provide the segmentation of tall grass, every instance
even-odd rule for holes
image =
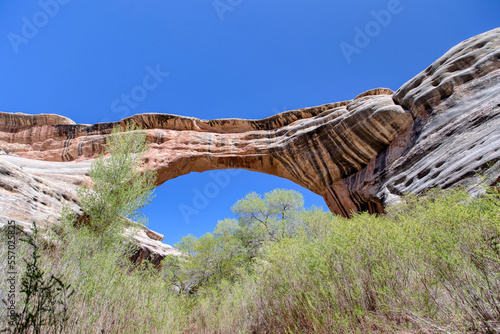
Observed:
[[[146,267],[134,271],[123,255],[127,250],[122,242],[106,242],[96,240],[83,229],[69,229],[58,231],[45,250],[42,262],[46,269],[63,279],[74,288],[75,294],[69,301],[68,333],[394,333],[499,333],[500,326],[500,208],[498,199],[493,196],[471,199],[463,190],[431,192],[425,196],[408,196],[403,203],[389,209],[384,217],[361,213],[348,220],[315,209],[302,215],[304,227],[295,237],[268,244],[256,260],[252,274],[238,273],[236,282],[222,282],[200,290],[193,296],[178,294],[159,271]]]

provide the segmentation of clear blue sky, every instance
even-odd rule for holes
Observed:
[[[263,118],[282,111],[350,99],[370,88],[387,87],[395,90],[459,42],[480,33],[500,26],[500,0],[432,0],[333,1],[195,0],[98,0],[1,0],[0,8],[0,112],[54,113],[66,116],[79,123],[93,123],[118,120],[125,116],[148,112],[169,113],[207,119],[234,117],[241,118]],[[258,173],[243,171],[230,177],[229,184],[219,188],[215,197],[204,203],[198,203],[199,212],[184,220],[179,206],[191,206],[197,189],[201,191],[214,180],[208,173],[193,173],[170,181],[158,188],[152,206],[145,211],[150,220],[149,227],[165,235],[165,242],[173,244],[189,233],[198,236],[212,230],[218,220],[231,216],[230,206],[251,191],[262,193],[278,188],[296,189],[304,194],[307,207],[314,205],[326,207],[322,198],[286,180]],[[150,71],[160,71],[156,81],[142,82]]]

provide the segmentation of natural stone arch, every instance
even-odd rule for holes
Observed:
[[[483,172],[489,184],[498,179],[500,172],[500,27],[460,43],[394,93],[388,89],[374,89],[360,95],[353,100],[285,112],[262,120],[223,119],[207,121],[194,118],[163,114],[142,114],[123,119],[121,123],[134,121],[146,130],[151,146],[146,158],[144,168],[158,170],[158,184],[193,171],[230,168],[242,168],[286,178],[324,197],[327,204],[333,212],[347,216],[353,211],[383,212],[383,205],[398,199],[405,192],[417,193],[433,187],[449,187],[461,184],[473,188],[479,181],[476,175]],[[103,123],[92,125],[78,125],[67,118],[55,115],[34,115],[0,113],[0,147],[6,152],[26,158],[50,161],[81,161],[91,159],[100,152],[115,123]]]
[[[201,172],[211,170],[231,168],[240,168],[269,174],[288,179],[324,197],[331,209],[342,214],[337,208],[338,204],[329,202],[328,188],[335,182],[362,169],[386,147],[401,130],[409,126],[413,120],[411,114],[393,102],[392,91],[385,89],[374,89],[353,100],[286,112],[261,120],[226,119],[206,121],[193,118],[161,114],[141,114],[126,119],[121,122],[135,122],[147,131],[147,138],[151,145],[145,159],[144,168],[158,171],[158,184],[193,171]],[[115,123],[96,124],[92,126],[71,124],[60,125],[64,119],[25,119],[21,116],[8,115],[10,123],[22,124],[20,129],[11,135],[11,150],[27,158],[57,161],[79,161],[91,158],[102,151],[106,139]],[[375,206],[372,211],[381,210]]]

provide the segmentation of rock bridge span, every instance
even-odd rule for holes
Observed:
[[[394,137],[413,122],[411,114],[393,102],[391,89],[374,89],[352,100],[286,112],[261,120],[220,119],[207,121],[186,117],[162,114],[142,114],[123,119],[121,123],[134,122],[146,130],[150,148],[144,160],[144,168],[158,171],[158,184],[181,175],[217,169],[240,168],[270,174],[288,179],[314,192],[327,198],[328,188],[335,182],[362,169],[393,141]],[[38,115],[0,114],[3,118],[4,147],[7,152],[26,158],[49,161],[79,161],[91,159],[101,152],[111,129],[120,123],[102,123],[94,125],[79,125],[66,118],[55,115]],[[335,204],[327,202],[332,210],[341,213]]]
[[[353,211],[383,212],[385,204],[395,200],[405,192],[418,192],[436,186],[445,188],[460,184],[472,187],[478,183],[476,173],[484,173],[490,184],[499,178],[500,165],[500,29],[495,29],[459,44],[395,92],[383,88],[373,89],[351,100],[284,112],[262,120],[223,119],[206,121],[194,118],[163,114],[139,114],[115,123],[101,123],[93,125],[76,124],[68,118],[56,115],[35,115],[0,113],[0,147],[5,154],[31,159],[57,162],[88,161],[101,152],[113,126],[133,121],[147,131],[147,138],[151,145],[144,162],[145,168],[158,171],[158,184],[184,174],[217,169],[240,168],[274,175],[288,179],[324,197],[330,209],[335,213],[347,216]]]

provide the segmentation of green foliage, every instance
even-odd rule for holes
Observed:
[[[498,248],[500,233],[500,209],[498,200],[494,195],[471,199],[463,190],[440,191],[434,190],[424,196],[408,195],[403,202],[388,210],[388,215],[379,217],[364,213],[356,215],[351,219],[336,217],[317,209],[300,214],[301,227],[296,234],[265,245],[261,253],[261,260],[255,262],[252,273],[241,277],[236,283],[228,285],[224,281],[201,296],[194,315],[199,331],[230,333],[238,331],[244,333],[286,333],[453,332],[473,332],[496,333],[500,328],[500,259]]]
[[[175,245],[185,255],[183,259],[169,257],[165,262],[165,275],[180,291],[192,293],[202,286],[214,285],[224,280],[233,282],[245,272],[250,272],[255,258],[258,254],[263,244],[283,238],[294,234],[298,225],[297,216],[303,209],[303,200],[302,195],[294,191],[277,189],[264,195],[264,199],[256,193],[251,193],[234,205],[232,209],[239,219],[227,219],[219,221],[213,233],[208,233],[199,238],[189,236],[182,238],[181,242]]]
[[[240,200],[232,207],[232,211],[238,218],[239,222],[254,239],[253,243],[262,243],[268,240],[275,241],[281,238],[293,235],[297,227],[296,214],[303,209],[304,204],[302,195],[295,191],[277,189],[265,194],[263,199],[260,195],[253,193],[248,194],[244,199]]]
[[[182,324],[182,320],[174,322],[177,312],[184,312],[185,308],[182,304],[175,309],[170,309],[172,294],[168,293],[171,285],[161,279],[156,270],[145,266],[143,270],[137,270],[127,257],[135,224],[134,219],[141,223],[146,220],[140,215],[140,209],[150,202],[152,190],[155,184],[155,173],[141,171],[142,158],[148,147],[146,141],[145,132],[132,125],[127,125],[122,133],[118,127],[114,129],[106,144],[106,155],[101,155],[93,163],[90,171],[91,183],[78,190],[83,214],[78,221],[69,208],[63,211],[63,224],[47,231],[43,237],[48,248],[37,248],[34,263],[27,272],[29,278],[22,280],[23,291],[29,292],[29,305],[36,302],[38,306],[27,308],[28,313],[18,322],[23,326],[38,321],[34,324],[44,331],[61,332],[61,322],[55,324],[54,319],[64,319],[65,333],[163,333],[165,324],[175,333]],[[67,287],[59,277],[64,277],[76,291],[70,300],[66,300],[63,308],[58,298],[63,298]],[[48,269],[55,274],[49,277],[45,273]],[[153,305],[160,314],[150,312]],[[40,312],[50,315],[44,318],[39,316]]]
[[[155,171],[141,171],[142,158],[148,149],[148,144],[146,140],[146,133],[133,124],[128,123],[122,132],[120,127],[113,128],[112,134],[108,139],[105,147],[106,153],[98,157],[92,164],[89,173],[93,183],[79,188],[80,205],[87,216],[85,223],[98,234],[111,229],[115,232],[123,229],[126,218],[141,223],[145,223],[145,218],[140,214],[140,209],[149,204],[153,197],[152,192],[155,186],[156,176]]]
[[[214,233],[208,233],[198,239],[192,236],[183,237],[180,243],[174,245],[185,255],[181,257],[169,257],[166,261],[164,270],[167,276],[171,277],[171,281],[180,291],[192,293],[200,287],[204,285],[215,284],[222,280],[228,280],[233,281],[238,277],[238,268],[247,268],[251,261],[251,259],[241,240],[234,233],[238,226],[234,220],[227,219],[223,221],[220,221]]]
[[[445,191],[431,191],[424,196],[408,195],[384,216],[377,217],[365,213],[346,219],[318,209],[302,210],[302,204],[278,207],[267,205],[266,196],[250,195],[233,207],[238,218],[220,221],[214,231],[199,238],[187,236],[176,246],[183,251],[183,256],[166,258],[163,263],[165,269],[160,273],[150,269],[130,273],[123,262],[117,267],[117,258],[105,252],[95,251],[96,256],[80,263],[70,256],[59,262],[65,264],[65,272],[76,273],[72,284],[78,287],[78,304],[72,316],[86,320],[71,328],[74,333],[98,333],[101,329],[116,333],[287,333],[476,332],[493,333],[499,329],[500,289],[500,207],[495,193],[472,199],[462,190]],[[87,231],[88,239],[79,236],[75,242],[91,245],[92,231]],[[198,293],[188,295],[178,291]]]
[[[72,229],[71,235],[67,236],[67,242],[62,255],[52,256],[48,259],[52,265],[66,274],[76,292],[70,303],[68,333],[114,333],[118,334],[127,333],[177,333],[186,325],[183,319],[188,312],[189,304],[176,296],[171,288],[171,284],[163,279],[157,270],[147,266],[143,266],[139,269],[124,256],[125,246],[121,243],[117,243],[104,248],[100,239],[89,229]]]
[[[144,265],[138,270],[123,258],[124,247],[122,241],[106,244],[96,231],[108,233],[116,228],[114,224],[88,228],[74,228],[68,223],[67,229],[55,234],[63,240],[55,250],[49,247],[42,252],[40,262],[73,285],[77,293],[68,300],[66,330],[70,333],[391,333],[397,332],[408,333],[495,333],[500,331],[500,212],[498,188],[494,188],[482,197],[472,198],[462,189],[444,191],[434,190],[422,195],[406,195],[399,204],[387,209],[387,215],[376,216],[363,213],[346,219],[318,209],[304,210],[302,198],[298,193],[279,190],[260,196],[253,193],[236,203],[233,210],[237,218],[220,221],[214,231],[199,238],[187,236],[177,246],[184,255],[164,258],[162,272]]]
[[[21,278],[20,292],[24,297],[20,311],[15,311],[12,317],[14,325],[7,327],[2,331],[15,334],[32,333],[64,333],[66,324],[68,320],[68,300],[72,295],[74,291],[69,284],[64,283],[61,277],[57,277],[41,269],[40,264],[40,243],[37,226],[33,223],[33,231],[32,235],[26,234],[18,240],[26,242],[31,248],[31,255],[28,259],[24,258],[25,268]],[[7,301],[3,300],[3,304],[7,305]]]
[[[49,261],[58,265],[63,272],[70,273],[72,284],[79,290],[76,297],[78,302],[70,313],[72,319],[79,319],[78,325],[72,323],[72,331],[81,333],[100,332],[128,333],[151,332],[158,326],[148,307],[150,297],[156,295],[157,302],[163,302],[168,306],[169,295],[164,295],[166,283],[159,279],[156,270],[143,265],[143,270],[137,270],[136,266],[128,261],[128,256],[137,249],[131,240],[137,223],[145,223],[146,219],[141,215],[140,210],[151,201],[156,179],[155,172],[141,170],[142,160],[148,148],[145,131],[138,129],[134,124],[129,124],[123,129],[115,127],[106,144],[106,154],[101,155],[93,162],[90,170],[91,184],[78,189],[83,215],[76,223],[73,215],[66,213],[62,216],[65,221],[63,233],[57,235],[61,240],[60,254]],[[158,321],[164,320],[173,314],[164,310],[164,316],[158,317]],[[129,298],[132,292],[135,298]]]

